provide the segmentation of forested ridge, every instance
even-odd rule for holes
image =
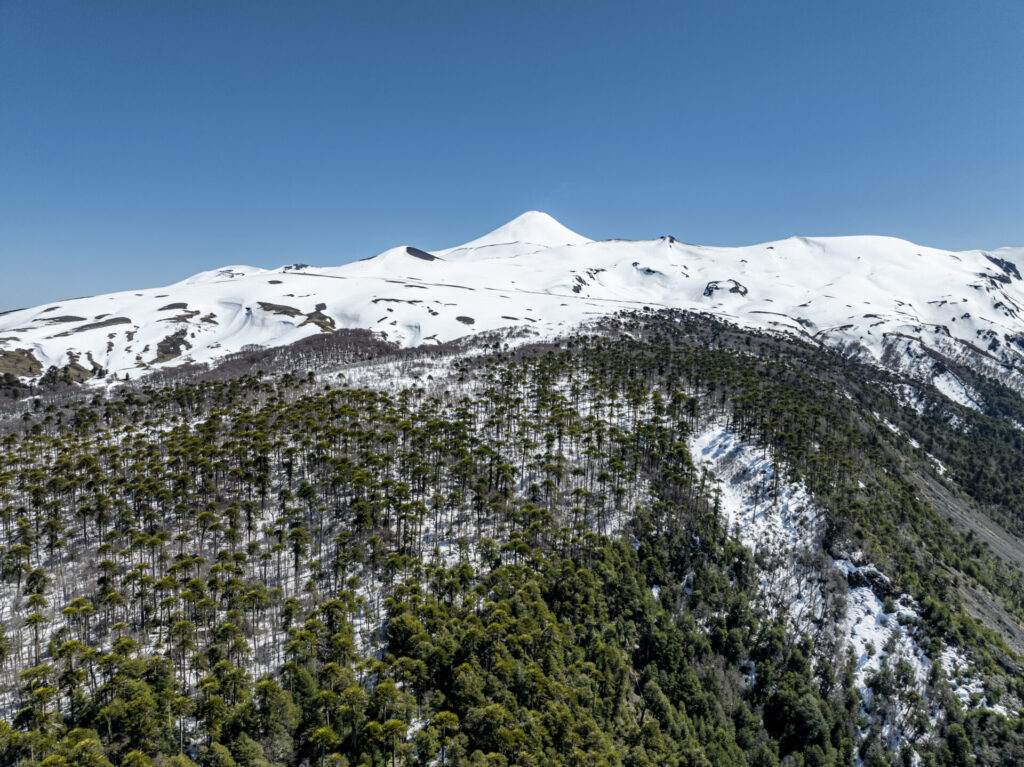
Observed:
[[[976,414],[922,388],[916,409],[899,396],[901,380],[805,343],[734,329],[713,319],[670,311],[618,316],[561,341],[450,355],[408,386],[388,383],[388,348],[376,348],[383,385],[364,387],[357,363],[306,370],[280,356],[237,375],[37,398],[4,417],[0,458],[0,765],[688,765],[1017,764],[1024,755],[1024,689],[1018,658],[997,630],[965,610],[962,588],[985,594],[1007,620],[1024,621],[1024,585],[1020,572],[919,497],[909,474],[926,471],[977,514],[1019,525],[1019,477],[1003,477],[1024,455],[1006,414],[1024,413],[1019,396],[990,383],[999,412]],[[826,521],[818,560],[785,563],[745,548],[723,522],[716,478],[691,455],[686,438],[711,421],[721,423],[772,456],[779,469],[772,482],[806,485]],[[914,639],[933,662],[926,685],[914,689],[896,659],[871,678],[869,697],[854,683],[857,663],[838,627],[849,587],[824,562],[857,556],[886,574],[878,597],[910,596],[920,605]],[[782,566],[821,586],[826,597],[811,619],[796,623],[766,593],[766,576]],[[975,663],[989,705],[965,705],[953,695],[938,658],[952,647]],[[885,736],[899,720],[900,743]]]

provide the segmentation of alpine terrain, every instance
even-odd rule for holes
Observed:
[[[170,286],[61,301],[0,316],[0,765],[537,766],[1016,765],[1024,761],[1024,259],[1024,248],[949,253],[886,237],[795,238],[739,248],[690,246],[673,238],[592,241],[536,211],[462,246],[429,252],[408,244],[345,266],[221,267]]]
[[[1018,390],[1024,385],[1020,367],[1024,354],[1024,284],[1015,262],[1024,261],[1024,248],[950,253],[887,237],[796,238],[741,248],[715,248],[687,245],[668,235],[650,241],[592,241],[565,228],[545,213],[528,212],[485,236],[455,248],[431,252],[404,245],[356,263],[326,268],[295,264],[272,270],[232,265],[199,274],[167,287],[57,302],[0,316],[0,371],[31,379],[54,366],[76,380],[94,376],[134,377],[160,367],[209,362],[253,346],[277,346],[336,329],[365,328],[402,347],[442,343],[474,333],[518,326],[548,337],[572,329],[582,321],[625,309],[670,308],[709,313],[747,328],[788,333],[935,384],[963,404],[972,404],[974,394],[965,380],[935,364],[939,356],[977,370]]]

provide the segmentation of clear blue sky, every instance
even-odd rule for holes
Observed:
[[[0,0],[0,310],[71,296],[164,284],[222,264],[344,263],[402,243],[437,249],[473,238],[528,209],[542,209],[587,236],[644,238],[667,234],[704,244],[743,244],[794,235],[888,234],[956,250],[1024,243],[1024,0],[882,0],[782,2],[444,2],[320,2],[184,2]]]

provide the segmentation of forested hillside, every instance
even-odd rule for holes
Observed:
[[[66,386],[27,393],[12,383],[0,426],[0,764],[7,765],[599,765],[689,765],[1018,764],[1024,757],[1023,578],[1017,532],[1024,529],[1024,403],[1016,393],[980,376],[971,383],[989,405],[984,413],[951,402],[937,391],[800,341],[735,328],[703,315],[647,311],[611,317],[563,339],[531,344],[494,336],[473,344],[403,352],[359,334],[234,357],[229,368],[133,384],[101,394]]]

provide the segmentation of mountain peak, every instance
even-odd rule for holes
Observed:
[[[545,212],[531,210],[520,215],[482,237],[443,252],[448,253],[511,244],[526,244],[546,248],[558,247],[568,245],[582,245],[592,241],[569,229]]]

